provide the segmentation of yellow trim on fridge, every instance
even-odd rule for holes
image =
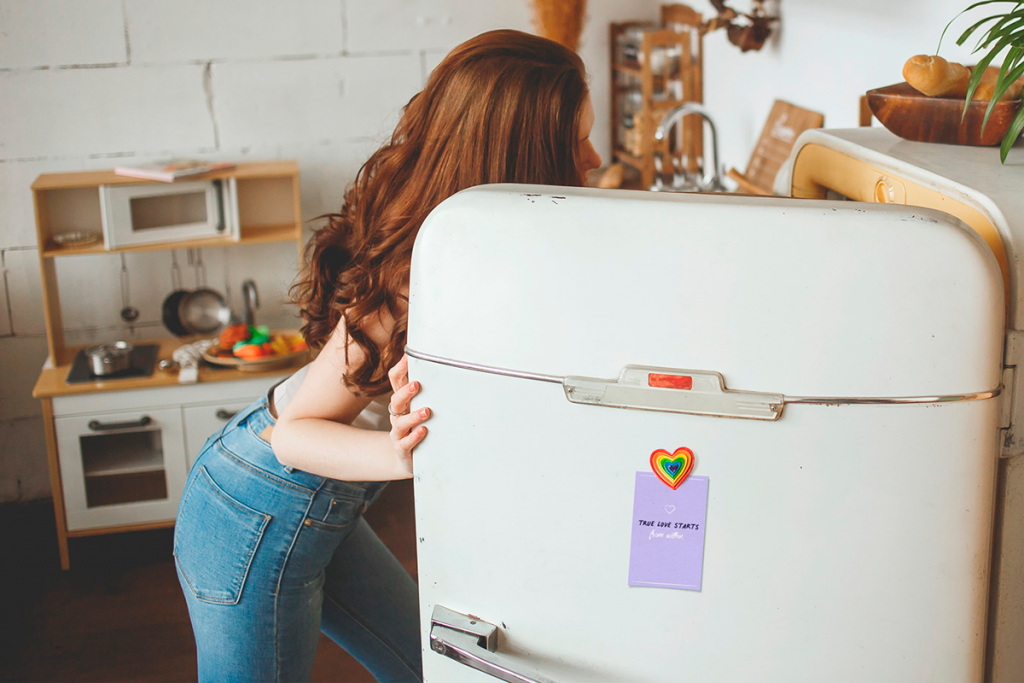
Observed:
[[[1002,242],[992,222],[975,208],[909,180],[891,175],[862,161],[817,144],[807,144],[800,150],[794,163],[792,179],[792,197],[824,199],[828,189],[855,201],[877,203],[896,203],[939,210],[958,218],[973,229],[985,240],[999,263],[1006,293],[1006,302],[1010,301],[1008,264]]]

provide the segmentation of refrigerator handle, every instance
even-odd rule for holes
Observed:
[[[435,605],[431,617],[430,645],[432,650],[465,665],[508,683],[556,683],[551,679],[532,672],[525,673],[517,664],[518,671],[512,668],[513,664],[496,652],[498,627],[483,620],[448,609],[440,605]]]
[[[774,421],[781,417],[786,398],[781,394],[728,390],[720,373],[711,371],[701,371],[635,366],[625,366],[616,381],[581,377],[565,377],[562,384],[569,402],[610,407]]]

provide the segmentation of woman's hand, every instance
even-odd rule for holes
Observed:
[[[423,424],[431,415],[430,408],[422,408],[410,413],[410,402],[421,388],[419,382],[408,382],[408,358],[404,354],[402,359],[388,371],[389,379],[394,392],[389,405],[391,428],[390,435],[401,465],[412,475],[412,454],[415,448],[427,434],[427,429]]]

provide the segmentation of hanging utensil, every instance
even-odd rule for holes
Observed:
[[[178,307],[178,319],[184,329],[190,334],[212,334],[217,332],[229,323],[231,318],[231,311],[224,297],[218,292],[206,286],[206,271],[201,249],[189,250],[189,260],[194,270],[196,289],[186,294],[180,301]]]
[[[121,263],[120,280],[121,288],[122,308],[120,312],[120,316],[123,321],[130,324],[139,318],[140,313],[138,309],[130,305],[129,300],[130,289],[129,274],[127,268],[125,255],[121,253]]]
[[[200,288],[187,293],[185,297],[179,302],[178,318],[181,324],[189,334],[214,334],[230,322],[231,312],[224,298],[220,293],[208,288]]]
[[[180,270],[176,256],[176,252],[171,250],[172,265],[171,272],[172,292],[165,299],[162,305],[162,320],[165,327],[176,336],[185,336],[189,334],[188,330],[183,326],[179,317],[179,307],[182,300],[189,292],[182,288]]]
[[[196,284],[197,288],[206,288],[206,271],[201,249],[196,249],[194,252],[194,267]]]
[[[244,310],[244,321],[246,325],[251,327],[255,326],[255,310],[260,307],[258,291],[255,283],[252,279],[248,279],[243,282],[241,287]]]

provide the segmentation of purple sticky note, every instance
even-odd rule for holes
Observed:
[[[705,524],[708,496],[708,476],[689,476],[675,491],[663,483],[653,472],[636,472],[633,519],[628,585],[696,590],[701,590]]]

